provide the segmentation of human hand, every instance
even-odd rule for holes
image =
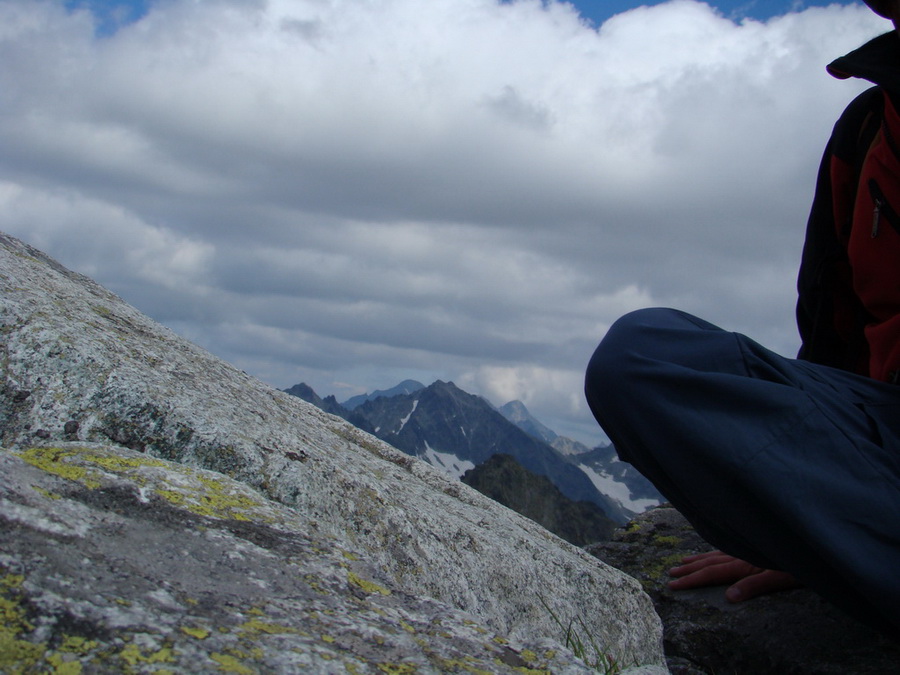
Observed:
[[[674,590],[680,590],[726,584],[731,584],[725,593],[726,599],[732,602],[740,602],[760,595],[798,587],[800,585],[793,576],[785,572],[764,569],[719,551],[713,551],[706,553],[687,557],[682,560],[683,564],[669,570],[670,576],[677,577],[667,585]]]

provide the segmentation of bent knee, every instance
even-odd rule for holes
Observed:
[[[681,343],[687,332],[692,333],[711,325],[684,312],[667,308],[648,308],[630,312],[615,321],[596,349],[588,364],[585,381],[585,391],[589,399],[597,400],[606,393],[621,392],[630,386],[637,386],[636,375],[653,370],[668,362],[677,361]]]
[[[614,322],[596,349],[588,365],[588,374],[617,373],[623,368],[627,368],[631,356],[654,353],[657,345],[664,345],[666,338],[660,330],[683,320],[680,311],[663,308],[649,308],[634,311],[624,315]]]

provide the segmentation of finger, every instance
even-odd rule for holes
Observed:
[[[696,558],[692,560],[684,559],[688,563],[669,569],[669,576],[680,577],[692,574],[708,567],[724,564],[728,564],[736,560],[736,559],[728,555],[716,552],[716,555],[709,555],[702,558]]]
[[[703,565],[696,570],[675,579],[669,583],[669,587],[675,590],[716,585],[734,584],[744,578],[762,572],[761,568],[755,567],[745,561],[728,556],[724,556],[724,561],[713,564],[712,558],[705,560]]]
[[[771,570],[765,570],[740,580],[726,590],[726,598],[732,602],[739,602],[770,593],[799,587],[800,583],[789,573]]]
[[[702,553],[689,555],[682,558],[682,563],[688,563],[701,560],[708,558],[722,556],[726,554],[719,550],[715,550]]]
[[[674,570],[676,578],[669,582],[669,587],[674,590],[720,585],[733,583],[747,574],[746,563],[730,559],[717,564],[705,565],[686,573],[682,570]]]

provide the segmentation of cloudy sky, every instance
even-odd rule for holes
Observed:
[[[827,62],[891,27],[860,4],[817,6],[770,0],[710,4],[679,0],[642,8],[625,0],[568,4],[549,0],[182,0],[112,1],[0,0],[0,227],[102,283],[165,325],[279,389],[302,381],[341,400],[413,377],[427,384],[441,378],[499,404],[520,398],[544,424],[591,444],[602,438],[582,399],[582,369],[611,322],[625,311],[653,305],[678,306],[792,356],[798,345],[793,317],[795,275],[818,162],[832,123],[864,83],[833,80],[823,70]]]

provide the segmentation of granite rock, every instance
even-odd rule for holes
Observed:
[[[663,663],[660,621],[638,582],[458,482],[303,401],[265,385],[154,322],[105,289],[19,241],[0,234],[0,435],[5,471],[20,478],[6,487],[0,511],[4,645],[43,664],[103,669],[103,657],[123,659],[136,671],[228,669],[212,655],[219,654],[237,672],[274,672],[295,662],[314,672],[335,672],[327,665],[340,659],[347,672],[377,672],[366,664],[387,664],[379,672],[439,672],[441,660],[488,642],[471,654],[491,673],[545,664],[555,672],[580,672],[585,666],[562,646],[566,626],[576,627],[624,666],[658,671]],[[464,646],[435,646],[441,635]],[[434,619],[454,627],[441,634]]]
[[[615,532],[611,540],[590,546],[586,550],[600,559],[634,576],[651,596],[664,625],[664,646],[670,671],[675,675],[713,675],[719,673],[742,675],[777,673],[781,675],[892,675],[900,672],[900,646],[840,611],[807,589],[797,589],[756,598],[734,605],[724,599],[724,586],[678,592],[667,589],[668,571],[685,556],[712,550],[680,513],[668,504],[646,512]]]

